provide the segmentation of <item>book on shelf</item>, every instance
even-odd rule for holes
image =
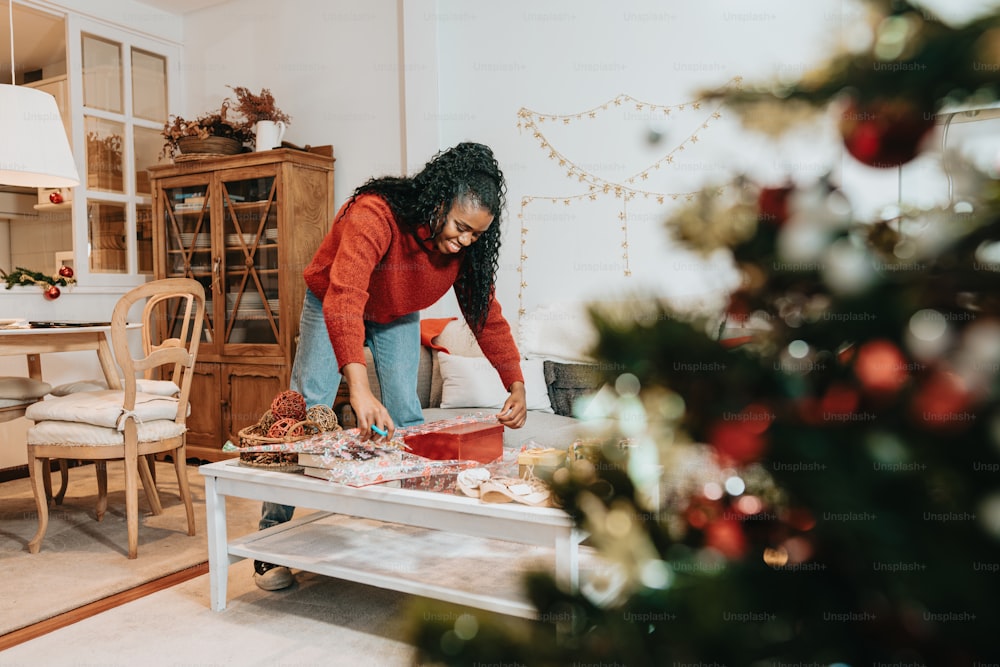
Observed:
[[[328,469],[336,463],[343,463],[344,459],[333,456],[321,454],[300,452],[298,455],[298,462],[300,466],[316,469]]]
[[[327,468],[318,467],[302,466],[303,473],[307,476],[339,483],[345,483],[341,478],[340,474]],[[387,488],[398,488],[402,486],[403,481],[398,479],[378,482],[379,486]],[[347,485],[360,486],[348,483]]]
[[[195,197],[189,197],[174,205],[174,211],[189,210],[200,210],[205,207],[206,197],[202,196]]]

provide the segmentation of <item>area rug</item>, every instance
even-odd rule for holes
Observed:
[[[218,613],[210,610],[208,575],[203,575],[0,652],[0,665],[44,665],[48,667],[79,667],[83,665],[144,665],[153,667],[186,665],[258,667],[319,666],[327,667],[373,665],[380,667],[414,667],[414,648],[408,643],[409,625],[412,621],[411,600],[407,595],[301,572],[294,587],[269,594],[254,587],[250,561],[241,561],[230,567],[228,608]]]
[[[172,465],[159,462],[157,476],[164,513],[153,517],[143,498],[138,559],[128,560],[122,469],[109,464],[109,510],[101,522],[95,521],[96,483],[93,466],[70,469],[70,488],[62,505],[53,509],[40,554],[28,554],[26,546],[37,528],[36,511],[28,479],[0,483],[0,567],[3,573],[0,600],[0,636],[207,561],[203,478],[194,465],[187,468],[195,504],[197,536],[189,537]],[[207,646],[226,636],[225,648],[218,646],[214,664],[230,664],[230,658],[251,656],[260,647],[251,640],[244,646],[233,626],[248,624],[247,633],[258,638],[284,636],[301,644],[313,644],[317,622],[344,626],[326,631],[340,634],[343,641],[356,642],[358,656],[377,647],[392,659],[380,664],[401,664],[409,653],[401,621],[408,616],[404,610],[420,598],[298,571],[296,585],[287,591],[266,594],[253,586],[251,562],[242,560],[229,568],[229,606],[225,612],[210,612],[207,574],[152,596],[149,603],[138,600],[24,644],[25,655],[49,652],[54,636],[107,626],[107,618],[124,619],[134,651],[141,653],[165,637],[175,640],[177,627],[168,622],[148,624],[149,615],[160,616],[152,599],[176,601],[191,622],[181,634],[191,644],[199,633]],[[313,524],[314,530],[296,539],[321,540],[328,555],[319,557],[376,573],[414,577],[425,582],[506,597],[522,587],[524,574],[537,568],[552,572],[551,550],[468,537],[456,544],[449,536],[404,526],[331,514]],[[261,503],[232,497],[227,499],[228,534],[232,538],[256,531]],[[580,549],[581,583],[586,590],[596,582],[608,582],[609,568],[590,548]],[[425,532],[421,546],[409,553],[392,549],[395,539]],[[123,657],[123,644],[116,642],[90,656]],[[72,664],[78,664],[82,654],[70,652],[63,656]],[[128,614],[139,601],[143,618]],[[292,664],[280,660],[239,664]],[[309,617],[308,632],[296,625]],[[278,642],[290,656],[297,651]],[[190,614],[191,605],[200,609],[195,617]]]
[[[138,559],[128,560],[123,467],[114,461],[108,465],[109,507],[102,521],[96,521],[97,483],[93,464],[70,469],[70,485],[62,505],[50,507],[48,528],[39,553],[28,554],[27,545],[37,531],[37,513],[28,478],[0,483],[0,567],[3,593],[0,597],[0,636],[165,576],[207,562],[207,555],[203,479],[195,465],[186,467],[195,505],[196,536],[188,536],[184,508],[179,498],[173,464],[157,462],[157,482],[164,511],[161,515],[153,516],[140,489],[140,522]],[[255,530],[260,513],[260,502],[231,499],[227,506],[230,534],[240,535]],[[58,474],[53,474],[53,483],[58,488]]]

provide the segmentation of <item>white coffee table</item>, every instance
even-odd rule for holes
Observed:
[[[552,548],[557,582],[574,590],[579,584],[579,545],[585,535],[564,511],[554,508],[536,508],[514,503],[492,504],[456,494],[382,486],[351,487],[303,475],[242,466],[235,459],[202,465],[199,470],[205,479],[211,606],[217,612],[226,607],[228,567],[233,563],[250,558],[333,577],[511,615],[533,618],[538,612],[512,590],[510,596],[488,595],[424,581],[420,578],[363,567],[350,567],[331,557],[329,538],[335,528],[320,522],[332,513],[440,531],[439,539],[449,535],[460,541],[465,536]],[[227,536],[226,496],[239,497],[321,510],[299,519],[230,540]],[[407,549],[406,536],[394,535],[385,555],[389,559],[399,550]],[[441,563],[446,568],[449,555],[442,546]]]

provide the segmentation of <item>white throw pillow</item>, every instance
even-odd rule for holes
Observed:
[[[439,352],[437,354],[442,380],[441,408],[469,408],[500,409],[509,395],[502,383],[497,372],[486,357],[467,357]],[[522,373],[525,381],[527,409],[545,412],[553,412],[547,391],[543,368],[543,360],[521,360]]]
[[[433,342],[443,347],[452,355],[467,357],[484,357],[483,353],[472,331],[464,319],[456,319],[446,325],[440,334],[434,338]]]

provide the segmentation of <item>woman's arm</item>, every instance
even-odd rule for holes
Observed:
[[[520,428],[525,424],[527,415],[526,391],[520,364],[520,355],[513,337],[509,324],[504,317],[500,305],[494,298],[491,302],[486,322],[482,330],[476,333],[476,338],[484,354],[497,371],[505,387],[510,394],[497,416],[498,422],[510,428]]]
[[[392,419],[384,405],[374,396],[368,381],[367,367],[363,364],[357,363],[348,363],[343,366],[341,370],[348,388],[350,402],[356,416],[359,430],[362,439],[366,440],[378,436],[372,428],[376,427],[387,432],[386,438],[392,439],[395,429]]]

